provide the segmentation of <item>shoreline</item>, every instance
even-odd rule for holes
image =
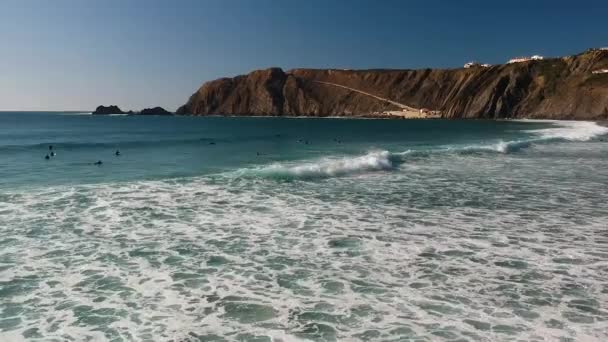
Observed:
[[[236,115],[214,114],[197,115],[185,114],[179,114],[172,117],[212,117],[216,118],[220,117],[231,118],[271,118],[294,119],[345,119],[372,120],[376,119],[389,120],[433,120],[456,121],[528,121],[565,122],[595,122],[603,126],[608,127],[608,118],[604,119],[562,119],[540,118],[457,118],[435,117],[409,117],[393,115],[368,115],[346,116],[297,116],[291,115],[287,116],[281,115]]]

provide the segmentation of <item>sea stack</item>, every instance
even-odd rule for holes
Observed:
[[[172,115],[174,114],[170,112],[161,107],[157,107],[159,106],[152,108],[146,108],[141,111],[138,115]]]
[[[127,114],[121,110],[118,106],[114,105],[107,106],[99,105],[94,112],[91,113],[94,115],[101,115],[120,114]]]

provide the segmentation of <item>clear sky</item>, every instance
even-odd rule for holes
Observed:
[[[489,63],[501,63],[513,56],[539,54],[547,56],[559,56],[580,52],[589,47],[608,46],[608,1],[518,0],[458,0],[368,0],[241,0],[0,0],[0,110],[92,110],[99,104],[116,104],[127,110],[159,105],[174,111],[205,81],[249,72],[254,69],[276,66],[286,69],[298,67],[327,68],[391,68],[458,67],[471,60]]]

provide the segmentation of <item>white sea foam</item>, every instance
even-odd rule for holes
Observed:
[[[602,126],[595,122],[587,121],[564,121],[542,120],[525,120],[529,122],[546,122],[557,126],[548,128],[533,130],[531,132],[537,135],[542,139],[562,139],[570,141],[587,141],[602,135],[608,134],[608,127]]]
[[[0,340],[21,340],[35,328],[44,340],[166,340],[211,339],[220,335],[236,341],[264,335],[274,341],[313,340],[510,340],[558,340],[607,341],[608,335],[606,274],[608,209],[601,189],[608,183],[604,144],[567,144],[571,146],[588,145],[597,150],[583,158],[522,158],[507,153],[495,159],[439,151],[390,153],[381,150],[358,156],[276,165],[274,171],[260,167],[256,172],[318,176],[364,173],[361,177],[332,178],[322,182],[281,182],[220,176],[33,189],[10,193],[0,191],[0,315]],[[488,154],[507,152],[509,143],[487,144]],[[423,158],[408,164],[409,159],[428,152],[439,157]],[[385,172],[405,161],[403,172]],[[366,172],[382,172],[379,178]]]
[[[608,127],[601,126],[595,122],[575,121],[536,120],[535,120],[517,120],[523,122],[540,122],[553,124],[554,127],[533,130],[527,131],[537,136],[536,138],[506,141],[499,141],[495,143],[480,144],[465,146],[452,146],[447,148],[448,151],[457,152],[484,152],[513,153],[532,146],[534,144],[544,143],[555,140],[576,141],[588,141],[602,135],[608,134]]]
[[[338,176],[374,171],[389,170],[394,166],[391,160],[391,153],[387,151],[374,151],[361,156],[336,158],[325,158],[315,161],[306,162],[299,164],[284,164],[278,163],[253,169],[240,170],[237,174],[239,176],[263,176],[279,178],[289,178],[293,177],[302,178],[318,178]]]
[[[591,139],[608,133],[608,127],[601,126],[594,122],[578,122],[543,120],[521,120],[527,122],[544,122],[553,124],[555,127],[534,130],[528,131],[537,136],[536,138],[493,142],[482,144],[459,146],[452,146],[431,150],[410,150],[402,152],[374,151],[360,156],[324,158],[318,160],[290,163],[279,163],[253,168],[241,169],[234,174],[240,177],[245,177],[296,178],[321,178],[350,175],[368,172],[392,170],[412,156],[453,153],[463,154],[488,152],[505,154],[517,152],[530,147],[535,144],[544,143],[554,140],[579,141],[587,141]]]
[[[449,147],[445,150],[452,152],[462,153],[479,152],[493,152],[505,154],[510,153],[516,152],[520,150],[532,146],[532,140],[518,140],[516,141],[500,141],[496,143],[492,143],[486,144],[462,146],[453,147]]]
[[[435,339],[439,335],[450,339],[503,340],[558,339],[562,337],[590,341],[605,341],[608,325],[604,308],[608,301],[605,291],[605,224],[608,214],[596,182],[608,179],[608,171],[593,160],[563,160],[542,168],[535,159],[478,158],[474,164],[456,153],[426,160],[428,166],[376,177],[341,178],[298,184],[260,180],[190,178],[177,180],[103,184],[35,190],[0,196],[0,211],[3,221],[0,252],[2,284],[16,293],[2,300],[4,318],[20,317],[21,322],[0,333],[0,339],[19,338],[34,326],[45,339],[70,339],[182,340],[220,336],[266,336],[276,341],[303,339],[348,340]],[[569,176],[575,162],[577,168],[596,168],[595,178],[581,179]],[[390,161],[394,156],[374,151]],[[517,169],[518,173],[503,172],[508,167]]]

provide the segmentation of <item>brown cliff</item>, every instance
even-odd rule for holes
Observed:
[[[594,75],[593,71],[608,68],[608,51],[590,50],[575,56],[493,66],[488,68],[476,67],[465,69],[383,70],[340,70],[296,69],[285,72],[277,68],[255,71],[247,75],[220,79],[206,83],[178,110],[178,114],[207,115],[213,114],[226,115],[319,116],[372,116],[382,112],[403,110],[396,103],[415,108],[440,111],[445,118],[541,118],[564,119],[608,119],[608,73]]]

